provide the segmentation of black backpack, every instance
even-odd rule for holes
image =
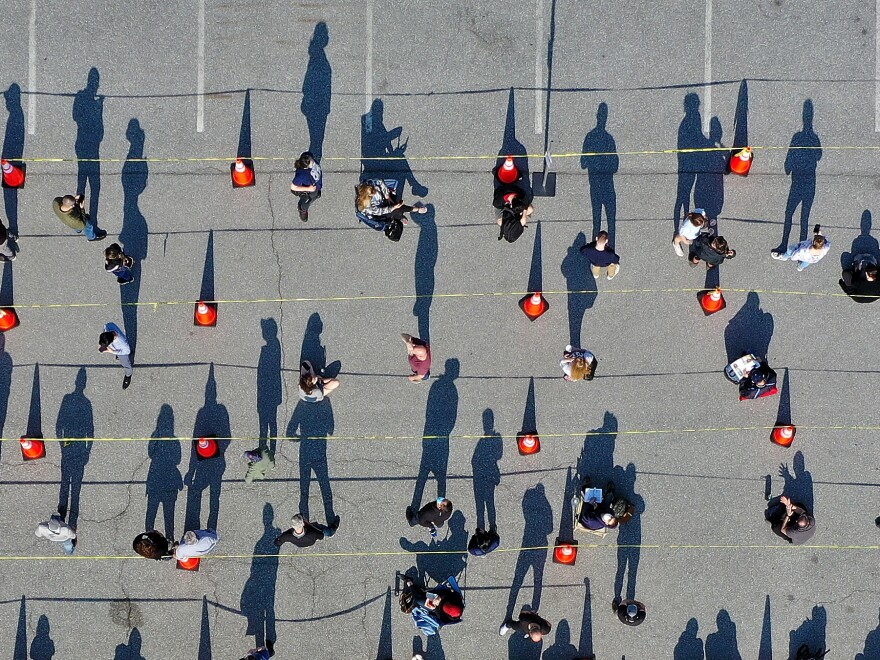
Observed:
[[[498,240],[504,239],[510,243],[514,242],[522,235],[524,228],[521,222],[520,216],[509,208],[506,208],[502,211],[501,224]]]
[[[401,220],[397,218],[392,218],[386,225],[384,229],[384,233],[389,240],[396,242],[400,241],[403,230],[403,224]]]

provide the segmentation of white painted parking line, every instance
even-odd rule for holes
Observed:
[[[205,66],[205,0],[198,0],[198,35],[197,58],[197,124],[196,129],[198,133],[204,132],[204,88]]]
[[[36,0],[31,0],[29,20],[29,37],[28,60],[28,115],[27,122],[28,126],[27,131],[29,135],[35,134],[36,108],[36,37],[35,33],[36,29]]]
[[[704,132],[708,135],[712,113],[712,88],[711,84],[712,80],[712,0],[705,0],[706,4],[705,11],[705,39],[704,62],[704,78],[703,111],[703,120]]]
[[[365,67],[365,102],[366,132],[372,132],[372,120],[371,109],[373,97],[373,0],[367,0],[366,5],[366,44]]]
[[[543,131],[544,87],[543,77],[544,61],[542,55],[545,45],[544,41],[543,10],[543,4],[542,0],[536,0],[535,8],[536,14],[536,50],[535,73],[535,133],[540,135]]]

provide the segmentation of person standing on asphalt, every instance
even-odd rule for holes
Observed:
[[[777,503],[771,505],[767,510],[765,516],[775,534],[787,540],[790,544],[799,545],[811,539],[816,530],[816,523],[814,518],[803,505],[794,502],[787,496],[782,495]]]
[[[602,273],[603,269],[607,269],[607,279],[612,280],[618,273],[620,269],[619,263],[621,258],[614,252],[614,248],[608,244],[609,236],[605,230],[598,232],[594,240],[580,248],[580,252],[585,255],[590,264],[591,271],[594,277],[598,279]]]
[[[431,536],[437,538],[437,528],[442,527],[445,522],[450,518],[453,512],[453,505],[452,501],[444,497],[439,497],[435,500],[425,505],[416,513],[412,507],[407,507],[406,512],[407,520],[412,528],[417,525],[429,529]]]
[[[299,391],[299,396],[302,401],[310,403],[321,401],[341,384],[339,380],[334,378],[325,378],[315,372],[312,364],[308,361],[301,362],[300,377],[298,385]]]
[[[430,344],[420,339],[402,332],[401,337],[406,346],[409,364],[412,372],[408,379],[413,382],[420,382],[428,380],[430,376],[431,358]]]
[[[18,250],[13,248],[10,244],[10,242],[17,242],[18,236],[9,231],[3,224],[0,220],[0,261],[15,261]]]
[[[266,645],[258,648],[251,649],[245,657],[241,658],[241,660],[270,660],[275,655],[274,646],[274,640],[266,640]]]
[[[52,205],[55,213],[64,224],[73,229],[78,233],[85,233],[89,241],[98,241],[106,238],[107,232],[99,229],[94,226],[89,215],[84,210],[84,195],[79,194],[54,198]]]
[[[128,284],[134,281],[134,277],[131,270],[134,265],[134,258],[124,253],[122,248],[118,243],[113,243],[104,250],[105,262],[104,267],[106,271],[116,276],[118,284],[123,285]]]
[[[783,253],[772,251],[771,256],[774,260],[793,261],[799,262],[797,268],[798,272],[802,271],[812,264],[818,263],[830,250],[831,244],[829,240],[822,234],[820,225],[816,225],[814,229],[814,238],[799,243],[789,248]]]
[[[119,327],[113,323],[109,323],[105,325],[105,330],[99,337],[99,352],[104,352],[114,354],[125,371],[122,387],[122,389],[127,389],[130,384],[133,371],[132,363],[130,357],[131,349],[126,337]]]
[[[499,629],[499,635],[504,636],[513,629],[522,633],[524,637],[530,638],[533,642],[540,643],[545,635],[549,634],[552,628],[551,624],[536,612],[530,611],[524,607],[519,616],[519,619],[508,619],[503,622]]]
[[[295,163],[295,173],[290,188],[292,193],[299,197],[298,209],[300,220],[307,223],[309,216],[308,209],[312,203],[321,197],[323,175],[321,167],[310,152],[303,152]]]
[[[35,535],[39,538],[54,542],[61,543],[65,554],[72,555],[75,549],[77,535],[75,529],[66,523],[61,516],[57,514],[53,514],[48,521],[40,523],[35,531]]]
[[[723,263],[727,259],[733,259],[736,255],[735,250],[730,249],[727,242],[723,236],[712,236],[708,234],[702,234],[695,238],[690,246],[689,257],[689,263],[691,267],[695,267],[702,261],[706,263],[707,270],[715,268]]]
[[[615,612],[619,620],[623,623],[630,626],[638,626],[646,619],[646,610],[644,604],[638,601],[630,599],[621,601],[618,597],[612,601],[612,611]]]
[[[338,529],[341,520],[338,514],[328,526],[306,520],[300,513],[293,516],[291,521],[292,527],[276,538],[273,543],[279,548],[288,541],[298,547],[310,547],[320,540],[332,537]]]
[[[673,240],[673,246],[675,253],[679,256],[685,256],[681,245],[690,245],[700,234],[703,230],[708,228],[708,219],[703,209],[695,209],[687,215],[679,227]]]
[[[851,267],[843,270],[839,283],[843,291],[857,303],[870,303],[876,301],[880,295],[880,280],[878,280],[878,267],[875,258],[871,255],[857,255],[854,259]]]
[[[211,529],[187,531],[184,535],[181,541],[173,550],[173,555],[176,560],[181,561],[193,558],[199,558],[206,555],[212,551],[220,540],[215,530]]]

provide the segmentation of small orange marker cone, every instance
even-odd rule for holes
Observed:
[[[2,167],[2,183],[3,187],[16,189],[24,187],[25,179],[25,172],[23,168],[12,164],[8,161],[4,159],[0,161],[0,167]]]
[[[780,426],[776,426],[773,430],[771,438],[773,442],[783,447],[790,447],[795,437],[796,429],[793,425],[784,425]]]
[[[517,181],[520,177],[519,171],[516,167],[512,156],[507,156],[502,166],[498,169],[497,176],[502,183],[511,184]]]
[[[706,316],[713,314],[725,308],[726,306],[726,302],[723,297],[720,287],[710,291],[703,292],[700,297],[700,304]]]
[[[577,541],[564,541],[557,537],[555,545],[553,557],[553,562],[568,565],[573,565],[576,563],[578,547]]]
[[[0,332],[4,332],[12,329],[19,325],[20,321],[13,307],[7,307],[5,308],[0,308]]]
[[[22,456],[25,461],[40,459],[46,456],[45,443],[40,439],[34,438],[20,437],[20,443]]]
[[[748,175],[753,159],[752,151],[750,147],[746,147],[733,155],[730,161],[730,170],[734,173],[744,177]]]
[[[530,320],[534,321],[546,312],[549,308],[549,304],[539,291],[528,295],[519,302],[520,307]]]
[[[195,306],[194,319],[194,325],[210,327],[216,326],[217,320],[217,303],[198,301]]]
[[[189,571],[198,571],[200,564],[200,557],[191,557],[186,559],[177,561],[175,566],[179,569]]]
[[[215,457],[218,453],[219,449],[216,440],[212,437],[204,437],[194,440],[196,453],[198,460],[205,460]]]
[[[231,166],[232,187],[246,187],[255,185],[255,173],[251,162],[238,158]]]
[[[541,448],[539,436],[534,433],[520,433],[517,439],[519,453],[522,455],[529,455],[539,453]]]

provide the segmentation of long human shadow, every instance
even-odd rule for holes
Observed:
[[[614,137],[607,131],[608,111],[608,104],[603,102],[598,105],[596,116],[596,126],[586,134],[583,145],[583,153],[590,154],[581,156],[580,167],[587,170],[593,221],[592,237],[601,230],[602,212],[604,208],[608,228],[609,242],[614,246],[616,226],[617,197],[614,182],[614,176],[619,170],[619,158]]]
[[[742,660],[738,648],[735,623],[731,619],[729,613],[726,609],[721,609],[718,613],[716,619],[717,631],[707,635],[705,643],[705,652],[706,660]]]
[[[483,411],[482,419],[483,423],[483,436],[477,441],[471,461],[472,476],[476,513],[476,525],[482,529],[488,529],[496,526],[496,514],[495,489],[500,485],[501,477],[499,462],[503,455],[503,440],[495,428],[495,419],[493,410],[488,408]]]
[[[28,650],[27,608],[25,596],[22,596],[21,599],[15,640],[12,658],[15,660],[27,660]]]
[[[326,351],[321,342],[321,337],[324,327],[320,314],[316,312],[311,314],[307,322],[300,353],[300,361],[310,361],[315,369],[319,370],[326,366]]]
[[[691,211],[691,196],[696,180],[696,176],[700,169],[703,162],[701,153],[685,153],[678,151],[677,156],[678,172],[677,189],[673,215],[673,229],[677,229],[679,222]],[[702,130],[702,121],[700,111],[700,98],[695,92],[687,93],[684,99],[684,116],[679,125],[677,143],[677,149],[699,149],[708,146],[708,142]]]
[[[170,539],[175,539],[175,509],[178,496],[183,487],[183,479],[179,467],[182,461],[182,451],[180,441],[176,439],[174,415],[172,407],[168,404],[162,404],[157,417],[156,426],[148,443],[148,455],[150,462],[146,479],[146,504],[145,530],[154,530],[159,507],[162,506],[165,536]]]
[[[578,649],[571,642],[571,634],[570,625],[567,619],[561,619],[554,628],[554,643],[543,652],[542,660],[570,660],[577,657]]]
[[[42,425],[41,386],[40,380],[39,363],[34,365],[34,374],[26,430],[26,436],[34,438],[43,438]],[[0,424],[0,432],[2,432],[2,424]]]
[[[139,198],[146,188],[148,179],[148,164],[143,161],[127,160],[122,169],[121,179],[123,190],[123,221],[119,239],[125,250],[135,261],[132,271],[135,281],[120,287],[120,296],[125,332],[134,355],[136,349],[138,330],[138,309],[139,295],[141,287],[142,263],[147,257],[149,232],[147,222],[139,207]],[[140,159],[144,157],[145,134],[136,118],[129,121],[125,136],[130,144],[127,159]]]
[[[67,521],[72,527],[76,527],[80,505],[80,497],[85,468],[89,460],[93,442],[89,440],[61,442],[61,472],[58,511],[62,517],[67,517]],[[85,368],[81,367],[77,372],[74,391],[64,395],[57,415],[55,433],[56,438],[94,438],[94,416],[91,402],[85,395],[87,376]]]
[[[637,474],[636,465],[629,463],[624,470],[618,470],[614,480],[616,493],[623,496],[634,505],[635,510],[631,519],[627,522],[619,525],[617,539],[617,569],[615,579],[615,597],[621,598],[624,592],[624,581],[626,581],[625,598],[630,599],[635,599],[637,578],[642,540],[642,531],[641,520],[646,507],[644,499],[634,491]]]
[[[442,646],[442,642],[440,634],[436,634],[427,638],[427,642],[423,645],[422,639],[418,636],[414,636],[412,645],[413,651],[413,658],[417,655],[434,660],[446,660],[445,652]]]
[[[430,543],[422,541],[413,542],[405,537],[400,537],[399,542],[401,547],[404,551],[417,553],[416,562],[419,578],[423,581],[428,577],[439,583],[444,581],[450,576],[458,577],[465,569],[467,556],[468,533],[465,527],[465,517],[461,511],[454,511],[448,522],[448,531],[445,537],[436,540],[432,539]]]
[[[56,651],[55,644],[50,635],[50,625],[47,615],[40,615],[37,624],[35,635],[30,646],[29,658],[32,660],[52,660]]]
[[[88,74],[86,86],[76,93],[72,108],[72,117],[77,126],[75,145],[75,154],[78,159],[77,194],[85,194],[88,185],[89,213],[93,226],[98,227],[98,209],[101,185],[100,145],[104,137],[104,126],[103,115],[104,97],[98,94],[100,75],[97,68],[92,67]]]
[[[539,484],[526,490],[522,500],[522,509],[525,522],[521,548],[539,548],[520,550],[518,556],[507,604],[506,617],[510,618],[515,614],[514,610],[528,571],[532,570],[534,587],[531,603],[532,610],[539,610],[543,584],[543,574],[548,552],[546,548],[550,542],[549,538],[553,530],[553,515],[551,506],[546,496],[543,484]]]
[[[3,268],[2,279],[0,279],[0,306],[5,307],[14,306],[14,274],[11,261],[3,262]]]
[[[430,343],[430,313],[435,286],[435,269],[438,258],[438,239],[434,204],[428,204],[426,214],[413,214],[413,221],[419,228],[419,235],[414,263],[414,283],[416,298],[413,307],[413,315],[417,317],[419,338]]]
[[[139,629],[135,627],[130,631],[128,643],[117,645],[115,651],[114,660],[145,660],[141,653],[142,649],[142,638]]]
[[[335,516],[327,453],[327,437],[334,433],[334,414],[329,397],[321,401],[313,403],[298,401],[293,413],[286,432],[287,437],[299,437],[299,476],[300,494],[299,511],[306,519],[310,519],[310,487],[313,472],[321,492],[326,519],[329,525]]]
[[[581,628],[578,646],[579,657],[585,657],[593,654],[593,632],[592,609],[592,599],[590,579],[584,577],[585,592],[583,609],[582,613]]]
[[[257,368],[256,396],[259,431],[259,442],[261,447],[267,446],[267,438],[272,438],[268,442],[269,447],[273,452],[276,447],[278,432],[278,409],[283,400],[282,363],[282,348],[278,336],[278,326],[275,318],[263,318],[260,323],[264,344],[261,348]]]
[[[791,185],[786,205],[782,239],[776,251],[784,251],[788,246],[795,212],[800,205],[800,242],[807,238],[811,208],[815,198],[817,181],[816,174],[818,163],[822,156],[821,142],[813,127],[814,107],[811,98],[803,102],[802,115],[802,129],[793,135],[784,165],[785,174],[791,176]]]
[[[238,158],[246,160],[250,160],[252,156],[251,114],[251,90],[247,89],[245,92],[239,138],[237,153]]]
[[[393,652],[392,621],[392,597],[391,588],[389,587],[386,593],[383,609],[383,614],[381,627],[376,656],[376,660],[392,660]]]
[[[698,154],[692,154],[700,157],[694,160],[701,165],[695,179],[693,197],[695,207],[704,209],[708,218],[712,220],[717,220],[721,214],[724,202],[724,179],[728,166],[728,151],[708,151]],[[723,132],[719,117],[712,117],[709,126],[709,136],[706,146],[720,148],[724,146],[722,142]]]
[[[196,439],[202,437],[217,436],[218,452],[216,456],[205,460],[199,460],[195,442],[191,443],[191,449],[188,470],[184,478],[184,483],[187,487],[187,498],[184,531],[202,529],[202,503],[204,492],[208,490],[209,508],[205,528],[216,529],[218,524],[222,481],[226,466],[225,453],[230,444],[231,430],[230,418],[226,406],[217,401],[217,384],[214,373],[214,366],[211,362],[205,388],[205,401],[203,407],[197,412],[192,437]]]
[[[615,415],[609,411],[605,411],[602,426],[598,428],[588,432],[577,466],[577,474],[582,478],[589,477],[596,486],[602,488],[614,475],[614,454],[616,438],[618,430],[618,421]]]
[[[772,630],[771,607],[770,597],[768,594],[765,599],[765,605],[762,626],[760,642],[757,660],[772,660],[773,655],[772,650]]]
[[[795,658],[799,647],[803,644],[807,644],[811,650],[824,649],[826,644],[827,613],[825,607],[817,605],[812,608],[811,615],[796,629],[790,632],[789,639],[789,658]]]
[[[860,233],[853,241],[850,251],[844,251],[841,255],[841,267],[845,269],[851,267],[855,256],[863,254],[870,254],[880,261],[880,244],[878,244],[878,240],[871,235],[872,223],[872,215],[870,210],[864,210],[860,219]]]
[[[567,304],[569,328],[569,342],[572,346],[577,348],[581,347],[581,332],[583,321],[586,311],[592,308],[597,297],[597,289],[596,282],[589,265],[580,250],[586,243],[586,238],[583,232],[579,232],[571,246],[567,249],[567,253],[561,264],[561,273],[566,278],[567,296]],[[590,293],[576,293],[581,291],[587,291]]]
[[[427,481],[432,473],[437,483],[437,497],[446,497],[446,489],[450,442],[449,437],[453,430],[457,420],[459,399],[458,391],[455,382],[459,375],[460,365],[458,359],[452,358],[446,360],[444,373],[433,382],[429,391],[426,406],[426,415],[423,434],[421,462],[413,493],[412,509],[419,510]]]
[[[880,623],[878,627],[873,630],[867,635],[863,651],[855,656],[855,660],[870,660],[876,658],[880,658]],[[759,660],[764,660],[763,658],[759,658]]]
[[[782,494],[791,498],[793,502],[802,504],[810,513],[814,514],[814,496],[813,479],[811,473],[806,470],[804,455],[800,450],[793,455],[792,464],[793,472],[789,470],[788,465],[783,463],[780,467],[779,474],[784,479]]]
[[[740,309],[730,320],[725,328],[724,337],[728,363],[732,362],[747,353],[753,353],[761,357],[767,356],[774,329],[774,319],[772,314],[761,309],[759,295],[754,292],[749,292],[745,303]]]
[[[197,660],[212,660],[210,621],[208,609],[207,597],[203,596],[199,642],[197,652]]]
[[[12,83],[4,93],[5,104],[8,114],[2,146],[2,159],[11,161],[20,166],[24,151],[25,135],[25,121],[21,101],[21,89],[17,83]],[[7,221],[8,227],[12,233],[18,234],[18,196],[19,190],[14,188],[3,188],[5,214]]]
[[[279,562],[278,557],[278,549],[273,542],[282,532],[274,523],[274,509],[270,503],[264,503],[262,515],[264,528],[263,533],[255,545],[249,576],[244,586],[240,600],[241,613],[247,618],[246,635],[254,635],[256,646],[263,646],[267,640],[276,641],[276,624],[275,603],[277,578]]]
[[[413,196],[423,197],[428,194],[428,188],[418,182],[405,156],[409,140],[401,141],[403,128],[398,126],[389,131],[384,123],[384,102],[380,99],[374,99],[368,112],[361,116],[361,180],[372,178],[393,178],[399,181],[398,197],[403,199],[405,184],[409,182]],[[384,158],[390,158],[390,160],[380,160]]]
[[[673,651],[673,660],[704,660],[704,648],[703,641],[698,637],[699,630],[699,626],[696,618],[690,618],[687,623],[685,629],[681,634]]]
[[[306,120],[310,139],[309,151],[315,158],[317,162],[321,162],[327,120],[331,110],[332,82],[332,69],[325,50],[329,42],[329,33],[326,23],[322,21],[316,24],[308,49],[309,59],[302,87],[301,111]]]
[[[10,355],[5,349],[6,338],[4,334],[0,333],[0,436],[5,437],[5,426],[7,418],[13,370],[13,361]],[[0,452],[2,452],[2,447],[3,443],[0,443]],[[38,372],[35,368],[35,377]]]
[[[508,156],[512,156],[516,167],[521,177],[518,184],[528,191],[531,187],[527,151],[524,145],[518,140],[516,130],[516,104],[514,88],[510,87],[502,140],[495,166],[493,170],[493,174],[499,169]],[[493,187],[497,182],[497,177],[493,177]]]

